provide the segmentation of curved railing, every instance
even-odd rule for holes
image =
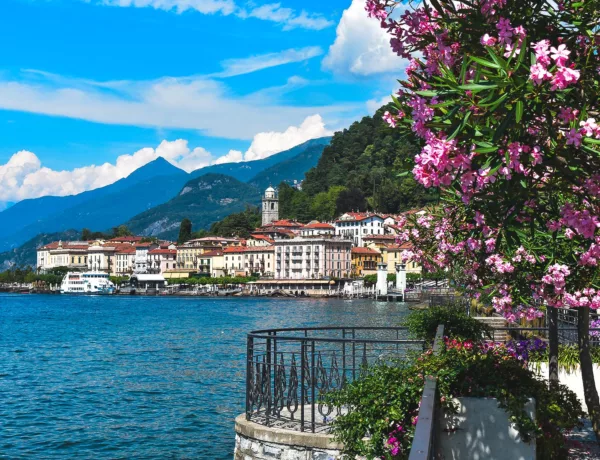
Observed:
[[[290,430],[326,433],[331,420],[344,409],[323,405],[322,395],[342,387],[360,376],[369,365],[400,359],[410,351],[423,351],[424,341],[409,339],[407,328],[401,327],[327,327],[323,328],[302,328],[262,330],[248,333],[247,341],[246,418],[256,423]]]

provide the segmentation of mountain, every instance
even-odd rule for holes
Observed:
[[[276,165],[294,158],[303,153],[308,149],[315,149],[314,152],[321,151],[329,144],[331,137],[323,137],[310,140],[288,150],[275,154],[263,159],[237,163],[229,163],[209,166],[196,170],[191,173],[192,178],[211,173],[227,175],[243,182],[248,182],[261,172]],[[310,167],[302,170],[302,176]]]
[[[323,152],[324,146],[321,144],[315,144],[309,146],[296,156],[283,161],[272,166],[260,172],[249,181],[250,184],[256,187],[260,190],[264,190],[271,185],[276,185],[282,182],[302,181],[306,172],[316,166]]]
[[[158,158],[135,171],[127,177],[107,186],[74,195],[62,197],[45,197],[22,201],[0,213],[0,250],[5,250],[19,245],[38,234],[61,231],[71,228],[109,228],[117,225],[142,211],[163,203],[178,192],[189,177],[187,173],[162,158]]]
[[[242,211],[249,205],[256,205],[260,203],[261,195],[259,190],[232,177],[221,174],[209,173],[188,181],[174,198],[167,202],[139,214],[125,223],[131,231],[137,234],[172,239],[176,239],[181,219],[188,218],[193,222],[194,230],[207,229],[213,223],[221,220],[230,214]]]
[[[40,246],[59,240],[67,241],[70,240],[78,240],[80,237],[80,232],[76,230],[69,230],[61,232],[38,235],[25,243],[18,248],[13,249],[0,253],[0,271],[14,267],[22,267],[27,266],[36,267],[37,259],[36,249]]]

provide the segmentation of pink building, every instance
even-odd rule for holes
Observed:
[[[352,240],[348,239],[329,236],[318,236],[314,237],[298,237],[291,239],[275,239],[275,279],[321,279],[325,277],[346,278],[351,276],[351,256]]]
[[[156,248],[148,251],[148,273],[164,273],[165,271],[175,269],[177,261],[177,249],[161,248]]]

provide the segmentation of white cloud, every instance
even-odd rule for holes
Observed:
[[[127,176],[140,167],[157,158],[162,157],[179,167],[189,172],[212,163],[213,158],[209,152],[200,147],[190,149],[186,140],[181,139],[173,141],[163,141],[155,148],[145,147],[131,154],[125,154],[118,157],[114,163],[105,163],[101,165],[93,165],[67,170],[58,171],[43,166],[39,158],[33,153],[25,150],[15,153],[6,164],[0,166],[0,202],[15,201],[49,195],[62,196],[75,194],[107,185]]]
[[[217,163],[248,161],[266,158],[274,154],[287,150],[311,139],[327,136],[333,133],[326,128],[321,116],[317,114],[308,117],[298,126],[289,126],[284,132],[262,132],[255,135],[251,145],[243,155],[240,151],[231,150],[228,154],[216,160]]]
[[[370,115],[373,115],[375,112],[377,110],[384,105],[389,103],[393,101],[390,95],[387,96],[385,96],[380,99],[371,99],[366,102],[367,109]]]
[[[72,79],[39,72],[32,75],[28,71],[18,81],[0,77],[0,108],[87,120],[98,123],[166,128],[200,130],[205,135],[236,139],[251,139],[256,132],[281,131],[291,124],[298,124],[308,116],[317,113],[324,115],[355,110],[355,104],[320,106],[294,106],[280,102],[282,93],[301,83],[297,81],[290,82],[282,87],[261,89],[255,93],[240,96],[236,95],[222,82],[205,77],[164,78],[147,81],[131,81],[97,82],[81,79]]]
[[[302,28],[314,30],[320,30],[332,26],[333,22],[319,14],[309,13],[303,10],[298,13],[290,8],[282,7],[280,3],[272,3],[246,9],[237,6],[233,0],[96,0],[95,3],[111,6],[124,7],[136,7],[140,8],[147,7],[167,11],[174,11],[181,13],[191,9],[204,14],[214,14],[219,13],[225,15],[233,14],[240,18],[255,18],[276,23],[282,25],[284,30],[290,30],[296,28]],[[88,2],[93,0],[82,0]]]
[[[323,50],[317,46],[296,49],[290,49],[278,52],[259,55],[238,59],[229,59],[221,62],[224,71],[211,75],[215,77],[228,77],[241,75],[273,67],[296,62],[300,62],[323,54]]]
[[[399,57],[391,50],[389,41],[390,37],[379,25],[378,21],[367,16],[364,0],[352,0],[350,7],[344,11],[336,30],[336,38],[322,62],[323,68],[337,74],[363,77],[391,72],[399,72],[406,67],[407,61]]]
[[[243,155],[244,156],[243,152],[242,152],[238,150],[230,150],[229,153],[216,159],[214,163],[214,164],[237,163],[244,161]]]

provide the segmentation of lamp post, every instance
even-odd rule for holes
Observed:
[[[396,273],[396,289],[403,294],[403,298],[405,292],[407,283],[406,282],[406,263],[398,263],[395,265]]]

